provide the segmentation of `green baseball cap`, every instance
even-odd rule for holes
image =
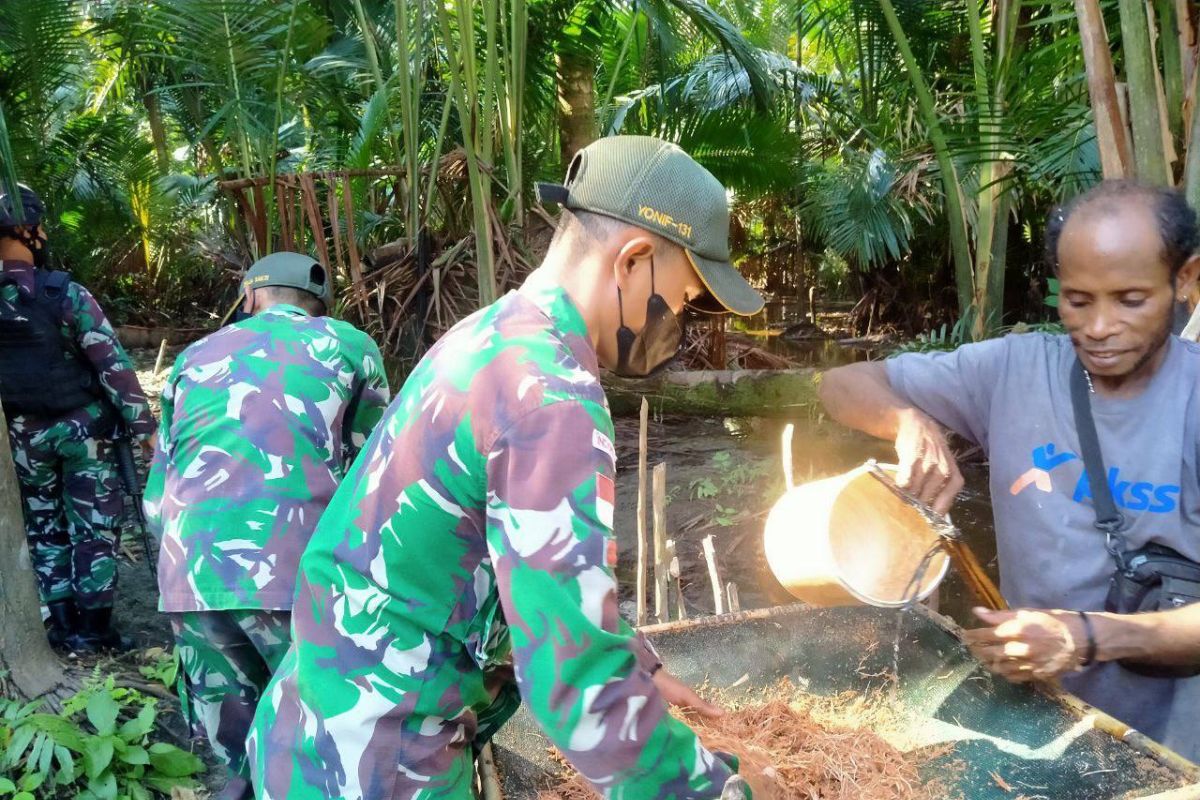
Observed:
[[[328,272],[319,262],[309,256],[294,252],[280,251],[261,258],[250,267],[243,280],[244,288],[253,289],[275,286],[288,287],[306,291],[323,301],[328,309],[332,306],[332,286]]]
[[[728,241],[729,213],[726,191],[719,181],[678,146],[650,136],[623,135],[602,138],[579,151],[571,162],[564,185],[540,183],[537,188],[542,202],[555,202],[569,209],[603,214],[663,236],[684,249],[715,304],[706,297],[694,304],[706,311],[729,312],[744,316],[755,314],[764,306],[763,298],[731,264]]]

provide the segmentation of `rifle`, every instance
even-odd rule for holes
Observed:
[[[147,565],[152,575],[157,576],[155,552],[152,547],[143,508],[143,492],[136,465],[132,438],[124,424],[118,426],[113,442],[119,477],[126,495],[133,501],[136,519],[138,523]]]

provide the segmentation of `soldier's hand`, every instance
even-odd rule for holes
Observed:
[[[724,785],[720,800],[752,800],[753,795],[750,787],[745,778],[739,775],[734,775],[729,778]]]
[[[898,460],[897,483],[941,514],[946,514],[964,483],[955,458],[939,425],[927,415],[915,410],[902,412],[895,442]]]
[[[709,718],[716,718],[724,715],[724,710],[717,706],[704,700],[689,687],[664,669],[659,669],[653,676],[654,683],[666,701],[670,704],[685,710],[689,710]]]
[[[157,431],[147,438],[140,441],[140,446],[144,456],[149,460],[153,455],[155,450],[157,439]]]

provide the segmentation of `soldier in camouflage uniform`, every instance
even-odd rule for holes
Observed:
[[[648,137],[612,137],[593,144],[576,156],[567,186],[546,189],[567,210],[544,263],[521,288],[465,320],[445,335],[417,366],[332,501],[301,560],[291,646],[259,707],[248,746],[258,797],[274,800],[470,798],[473,755],[523,700],[553,745],[606,796],[641,799],[745,797],[744,782],[667,711],[667,701],[720,714],[662,669],[653,649],[618,616],[613,533],[614,430],[598,376],[601,363],[625,375],[644,375],[675,354],[683,331],[677,315],[708,289],[729,310],[753,314],[762,301],[728,263],[726,194],[718,182],[677,147]]]
[[[161,610],[169,614],[186,678],[188,706],[232,775],[223,797],[236,798],[250,794],[244,742],[259,696],[287,648],[294,587],[300,554],[347,468],[382,415],[389,393],[380,351],[370,337],[349,324],[323,315],[330,288],[324,269],[310,258],[296,253],[278,253],[260,260],[246,274],[245,318],[192,345],[179,356],[162,394],[162,423],[146,495],[147,520],[161,537],[159,576]]]
[[[116,553],[123,500],[111,441],[119,427],[146,444],[156,425],[133,368],[103,312],[90,293],[65,273],[48,270],[48,248],[42,222],[45,210],[40,198],[24,186],[18,196],[0,195],[0,394],[8,420],[8,432],[21,491],[27,536],[41,596],[49,611],[48,637],[53,645],[81,652],[121,646],[121,638],[112,627],[116,574]]]

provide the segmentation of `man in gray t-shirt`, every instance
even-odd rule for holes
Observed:
[[[823,380],[821,398],[835,420],[896,442],[903,484],[942,512],[948,510],[963,481],[943,433],[946,428],[982,446],[988,457],[1003,596],[1012,608],[1102,612],[1114,563],[1097,528],[1070,401],[1069,374],[1078,358],[1093,385],[1092,404],[1113,498],[1127,520],[1125,543],[1130,550],[1154,541],[1200,562],[1200,346],[1170,336],[1174,304],[1197,278],[1200,261],[1194,254],[1200,238],[1194,215],[1178,193],[1125,182],[1105,182],[1053,215],[1047,233],[1047,252],[1060,281],[1060,314],[1068,335],[1018,334],[933,355],[913,354],[829,371]],[[1060,675],[1066,689],[1195,761],[1200,757],[1200,679],[1143,678],[1114,662],[1132,654],[1162,664],[1200,663],[1200,641],[1163,636],[1149,615],[1088,614],[1093,640],[1105,644],[1086,665],[1089,633],[1080,614],[1042,612],[980,615],[997,628],[972,634],[1000,657],[991,667],[1015,680]]]

